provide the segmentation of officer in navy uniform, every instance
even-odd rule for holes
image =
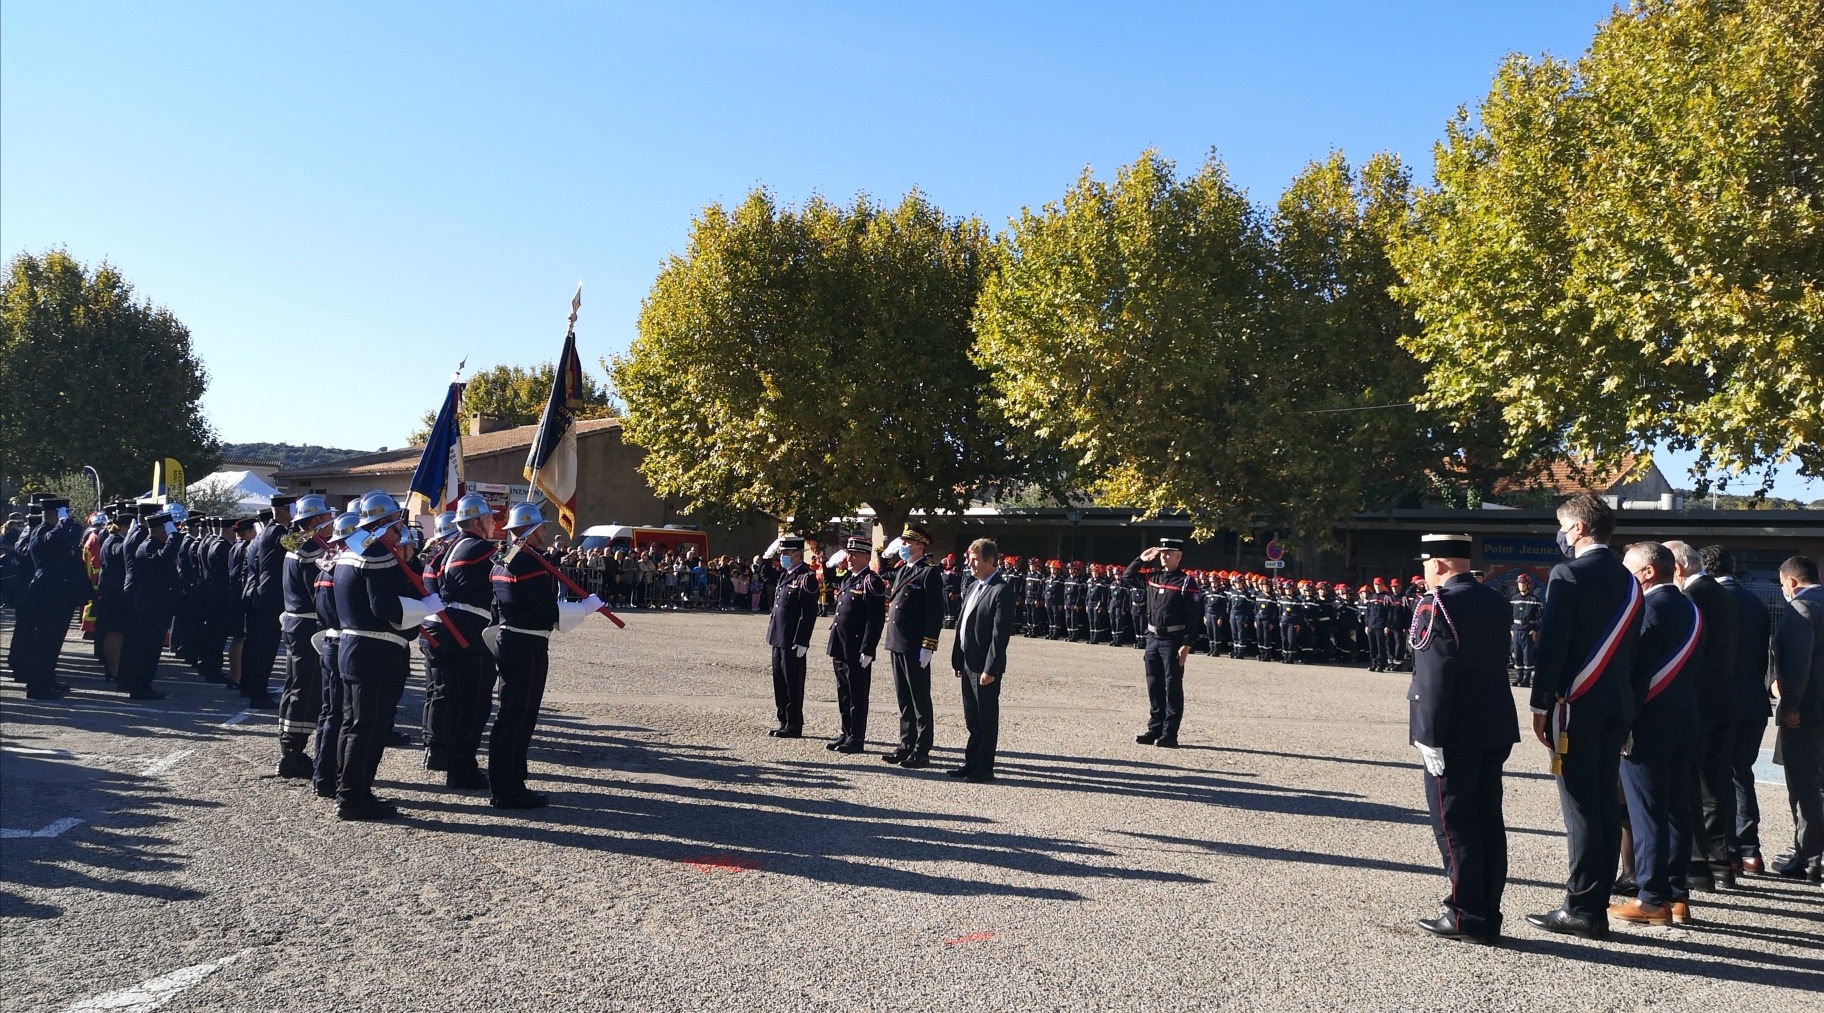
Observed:
[[[21,656],[23,670],[16,674],[27,684],[27,698],[45,700],[58,698],[68,693],[68,686],[55,678],[62,647],[73,618],[94,593],[78,551],[83,531],[69,511],[68,500],[54,497],[40,501],[42,516],[38,525],[27,536],[25,557],[32,572],[25,593],[28,606],[20,610],[22,620],[16,629],[14,651],[17,655],[20,631],[27,631],[27,652]],[[23,620],[29,609],[33,620],[29,628]]]
[[[339,647],[341,630],[335,607],[335,576],[339,557],[345,550],[347,539],[359,531],[359,514],[346,512],[335,517],[326,541],[327,549],[317,560],[317,572],[312,583],[312,598],[320,631],[311,639],[317,650],[321,684],[312,777],[313,786],[318,797],[332,799],[337,797],[340,733],[345,714],[343,684],[339,672]],[[227,550],[225,545],[219,549],[225,566]]]
[[[866,537],[850,537],[846,543],[837,573],[842,578],[836,592],[836,601],[827,649],[833,665],[841,725],[840,735],[825,748],[847,754],[864,753],[871,686],[871,668],[884,627],[886,584],[869,566],[873,543]]]
[[[1085,634],[1087,625],[1085,569],[1082,560],[1073,560],[1068,563],[1064,583],[1064,596],[1066,641],[1074,643]]]
[[[1620,848],[1621,828],[1618,782],[1621,751],[1635,715],[1635,699],[1629,679],[1641,624],[1641,595],[1635,580],[1605,543],[1614,531],[1614,513],[1601,499],[1581,493],[1558,506],[1558,545],[1569,560],[1553,568],[1541,615],[1536,674],[1530,697],[1535,738],[1552,753],[1567,836],[1569,870],[1564,904],[1552,911],[1526,916],[1529,923],[1544,930],[1596,939],[1608,937],[1607,910]]]
[[[177,558],[183,550],[185,537],[169,513],[157,513],[145,521],[146,537],[139,541],[128,566],[130,620],[122,648],[121,671],[118,687],[134,700],[163,700],[165,694],[152,688],[166,634],[170,627],[178,588]]]
[[[1044,601],[1045,579],[1041,562],[1037,556],[1028,559],[1028,567],[1021,581],[1024,624],[1024,636],[1037,638],[1046,627],[1047,614]]]
[[[246,621],[246,631],[242,651],[240,691],[250,708],[265,709],[276,708],[278,703],[269,692],[272,671],[276,661],[282,633],[284,548],[282,541],[289,530],[290,509],[296,497],[277,495],[272,498],[272,519],[259,532],[248,549],[245,561],[245,588],[242,598]]]
[[[1697,605],[1676,586],[1674,553],[1658,542],[1640,542],[1628,547],[1622,562],[1640,585],[1643,596],[1640,632],[1630,673],[1636,713],[1619,770],[1631,834],[1636,895],[1609,905],[1608,918],[1636,924],[1666,925],[1690,923],[1688,850],[1691,833],[1700,738],[1699,670],[1704,632]]]
[[[1533,682],[1535,659],[1538,637],[1538,624],[1543,605],[1534,589],[1531,576],[1523,572],[1516,579],[1516,593],[1509,599],[1511,611],[1511,648],[1514,670],[1513,686],[1530,686]]]
[[[570,629],[604,604],[593,593],[579,602],[560,601],[558,580],[536,557],[543,549],[543,515],[535,503],[520,503],[510,509],[505,528],[517,541],[499,554],[490,576],[500,623],[483,636],[492,635],[499,654],[500,706],[489,741],[490,804],[496,808],[527,809],[546,806],[547,797],[526,787],[529,748],[545,690],[549,666],[549,642],[553,633]],[[814,597],[804,605],[813,612],[817,604]],[[444,610],[443,621],[448,622],[452,613]]]
[[[891,659],[900,718],[899,743],[895,750],[882,758],[887,762],[911,769],[927,767],[935,733],[929,665],[938,643],[943,614],[942,586],[926,552],[932,538],[923,524],[908,523],[889,549],[898,555],[902,563],[894,572],[890,585],[883,641]]]
[[[1390,654],[1387,641],[1388,633],[1388,600],[1383,579],[1375,577],[1363,603],[1364,623],[1369,649],[1369,672],[1383,672],[1389,670]]]
[[[94,633],[104,665],[104,679],[117,680],[120,646],[124,639],[125,623],[128,607],[124,597],[125,561],[123,549],[129,514],[121,502],[109,506],[105,535],[99,549],[99,570],[95,592],[95,624]],[[132,504],[124,504],[129,510]]]
[[[295,502],[293,530],[280,539],[285,551],[282,584],[284,610],[281,620],[287,663],[286,678],[280,698],[279,721],[280,757],[276,773],[282,778],[310,779],[315,768],[305,751],[321,711],[321,675],[318,649],[311,640],[320,629],[313,588],[320,571],[320,561],[329,548],[324,536],[335,518],[322,495],[305,495]]]
[[[490,784],[477,759],[482,734],[491,710],[495,673],[494,660],[485,647],[483,632],[492,621],[495,593],[491,576],[495,550],[493,509],[483,496],[471,493],[461,498],[451,516],[452,529],[436,558],[436,592],[445,609],[441,615],[427,619],[430,667],[437,688],[434,696],[427,682],[424,724],[427,769],[444,771],[446,786],[459,789],[486,789]],[[462,633],[462,642],[448,632],[452,628]]]
[[[1064,573],[1063,564],[1057,560],[1051,560],[1048,565],[1049,571],[1045,586],[1045,596],[1048,630],[1048,639],[1057,640],[1065,637],[1069,629],[1067,614],[1068,610],[1067,578]]]
[[[1144,651],[1147,643],[1146,626],[1146,617],[1149,592],[1143,580],[1135,582],[1129,587],[1124,571],[1123,580],[1125,594],[1128,600],[1129,621],[1134,631],[1133,646],[1137,649]],[[1152,567],[1142,569],[1142,576],[1150,575]]]
[[[1251,588],[1245,579],[1237,579],[1227,593],[1227,603],[1231,636],[1231,658],[1241,659],[1255,639],[1254,624],[1254,605]]]
[[[1305,603],[1296,586],[1288,582],[1283,587],[1279,598],[1280,610],[1279,632],[1280,636],[1281,661],[1288,664],[1297,663],[1303,661],[1300,638],[1305,622]]]
[[[393,713],[410,672],[410,644],[422,619],[438,603],[421,601],[393,551],[403,537],[404,519],[394,498],[383,492],[371,492],[360,499],[360,529],[337,560],[334,581],[334,608],[340,625],[338,671],[343,684],[343,719],[338,738],[337,818],[345,820],[375,820],[397,818],[397,809],[373,795],[372,784],[391,732]]]
[[[1265,581],[1255,601],[1255,625],[1258,644],[1257,659],[1266,662],[1279,660],[1280,592],[1276,586],[1277,577]]]
[[[1183,673],[1200,615],[1200,589],[1195,579],[1179,569],[1184,545],[1183,539],[1163,538],[1127,565],[1122,580],[1131,587],[1145,583],[1146,597],[1144,665],[1149,702],[1149,718],[1146,731],[1135,738],[1138,743],[1176,749],[1183,712]],[[1141,578],[1143,565],[1157,561],[1160,568]]]
[[[781,570],[775,590],[765,641],[771,647],[771,667],[775,699],[777,725],[768,733],[774,737],[795,738],[802,735],[806,659],[817,613],[819,598],[818,574],[804,560],[805,540],[799,536],[781,535],[767,551],[766,558],[778,558]],[[937,621],[942,622],[941,582],[934,580],[933,585],[939,595]]]
[[[1506,680],[1508,606],[1501,593],[1477,581],[1468,570],[1473,541],[1467,534],[1428,534],[1421,538],[1424,583],[1431,591],[1418,602],[1408,641],[1414,663],[1409,693],[1409,737],[1421,755],[1425,771],[1425,789],[1434,835],[1451,888],[1438,917],[1418,920],[1419,927],[1435,935],[1491,944],[1501,935],[1501,907],[1508,862],[1503,803],[1503,767],[1519,737],[1515,705]]]

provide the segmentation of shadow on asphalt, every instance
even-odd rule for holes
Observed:
[[[1251,755],[1270,756],[1291,759],[1404,769],[1416,771],[1421,769],[1418,762],[1380,760],[1364,758],[1342,757],[1307,754],[1224,746],[1185,744],[1178,748]],[[1540,780],[1553,780],[1552,774],[1533,771],[1518,771],[1509,769],[1504,771],[1504,777]]]
[[[1817,992],[1824,989],[1824,960],[1767,954],[1759,950],[1691,941],[1684,932],[1660,929],[1631,930],[1612,929],[1607,943],[1574,941],[1551,938],[1503,936],[1503,946],[1517,951],[1616,967],[1681,974],[1709,980],[1720,979],[1758,985],[1769,985]],[[1692,956],[1714,958],[1700,961]]]

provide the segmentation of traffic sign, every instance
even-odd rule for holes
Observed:
[[[1286,562],[1282,559],[1268,559],[1265,564],[1266,568],[1276,570],[1284,568]]]
[[[1268,560],[1273,561],[1277,561],[1282,559],[1284,552],[1283,548],[1279,544],[1276,539],[1269,541],[1265,548],[1265,555]]]

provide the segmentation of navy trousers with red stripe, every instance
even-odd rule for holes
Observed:
[[[1499,934],[1502,921],[1500,906],[1507,873],[1507,845],[1503,806],[1502,768],[1512,749],[1506,745],[1494,750],[1445,749],[1445,772],[1441,777],[1425,773],[1425,788],[1433,831],[1452,890],[1441,902],[1461,932],[1482,936]]]
[[[503,629],[500,635],[499,672],[500,676],[499,707],[489,741],[489,777],[492,797],[510,798],[526,791],[529,746],[541,707],[548,674],[548,640]]]

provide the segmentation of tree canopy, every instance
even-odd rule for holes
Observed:
[[[58,248],[39,254],[21,253],[9,263],[0,292],[0,435],[0,484],[10,490],[37,486],[87,465],[95,467],[109,488],[137,494],[149,484],[153,462],[171,456],[199,475],[215,470],[220,445],[200,406],[208,376],[192,349],[189,331],[170,311],[138,297],[123,276],[105,261],[91,271]]]
[[[545,361],[531,368],[501,364],[475,373],[465,383],[460,409],[464,420],[473,415],[481,415],[512,427],[537,424],[550,394],[555,365]],[[614,417],[616,409],[603,382],[584,371],[583,375],[584,401],[574,416],[579,419]],[[436,419],[436,410],[430,410],[422,417],[420,427],[408,436],[408,445],[423,445]]]
[[[628,407],[625,436],[648,451],[640,468],[661,495],[681,497],[689,510],[713,517],[758,510],[807,533],[866,504],[890,527],[912,509],[960,509],[982,488],[1011,474],[1004,426],[981,398],[987,375],[969,358],[974,339],[969,318],[993,252],[981,222],[950,218],[915,191],[894,208],[876,206],[863,195],[847,208],[816,197],[799,208],[780,208],[763,188],[730,210],[711,204],[694,220],[686,253],[668,259],[642,306],[636,341],[609,366],[616,391]]]
[[[1428,368],[1424,401],[1448,412],[1499,409],[1510,450],[1532,442],[1561,442],[1600,467],[1663,444],[1699,452],[1699,468],[1760,472],[1762,488],[1771,487],[1774,468],[1796,458],[1801,474],[1824,474],[1824,92],[1824,7],[1811,0],[1641,0],[1608,20],[1579,61],[1510,57],[1474,117],[1460,111],[1436,152],[1436,185],[1419,195],[1415,224],[1392,249],[1404,282],[1398,292],[1422,323],[1405,344]]]
[[[1339,154],[1305,169],[1269,214],[1252,205],[1213,155],[1194,173],[1179,179],[1172,163],[1149,151],[1107,183],[1086,172],[1060,201],[1022,212],[1006,238],[1000,271],[989,279],[977,309],[978,363],[991,369],[1001,408],[1024,435],[1056,441],[1091,498],[1152,513],[1183,510],[1203,537],[1222,527],[1246,532],[1258,526],[1326,537],[1330,526],[1367,501],[1391,498],[1420,485],[1450,444],[1450,432],[1435,432],[1405,404],[1416,391],[1420,371],[1396,341],[1410,319],[1386,291],[1394,279],[1384,244],[1408,211],[1409,174],[1392,156],[1375,156],[1357,174]]]

